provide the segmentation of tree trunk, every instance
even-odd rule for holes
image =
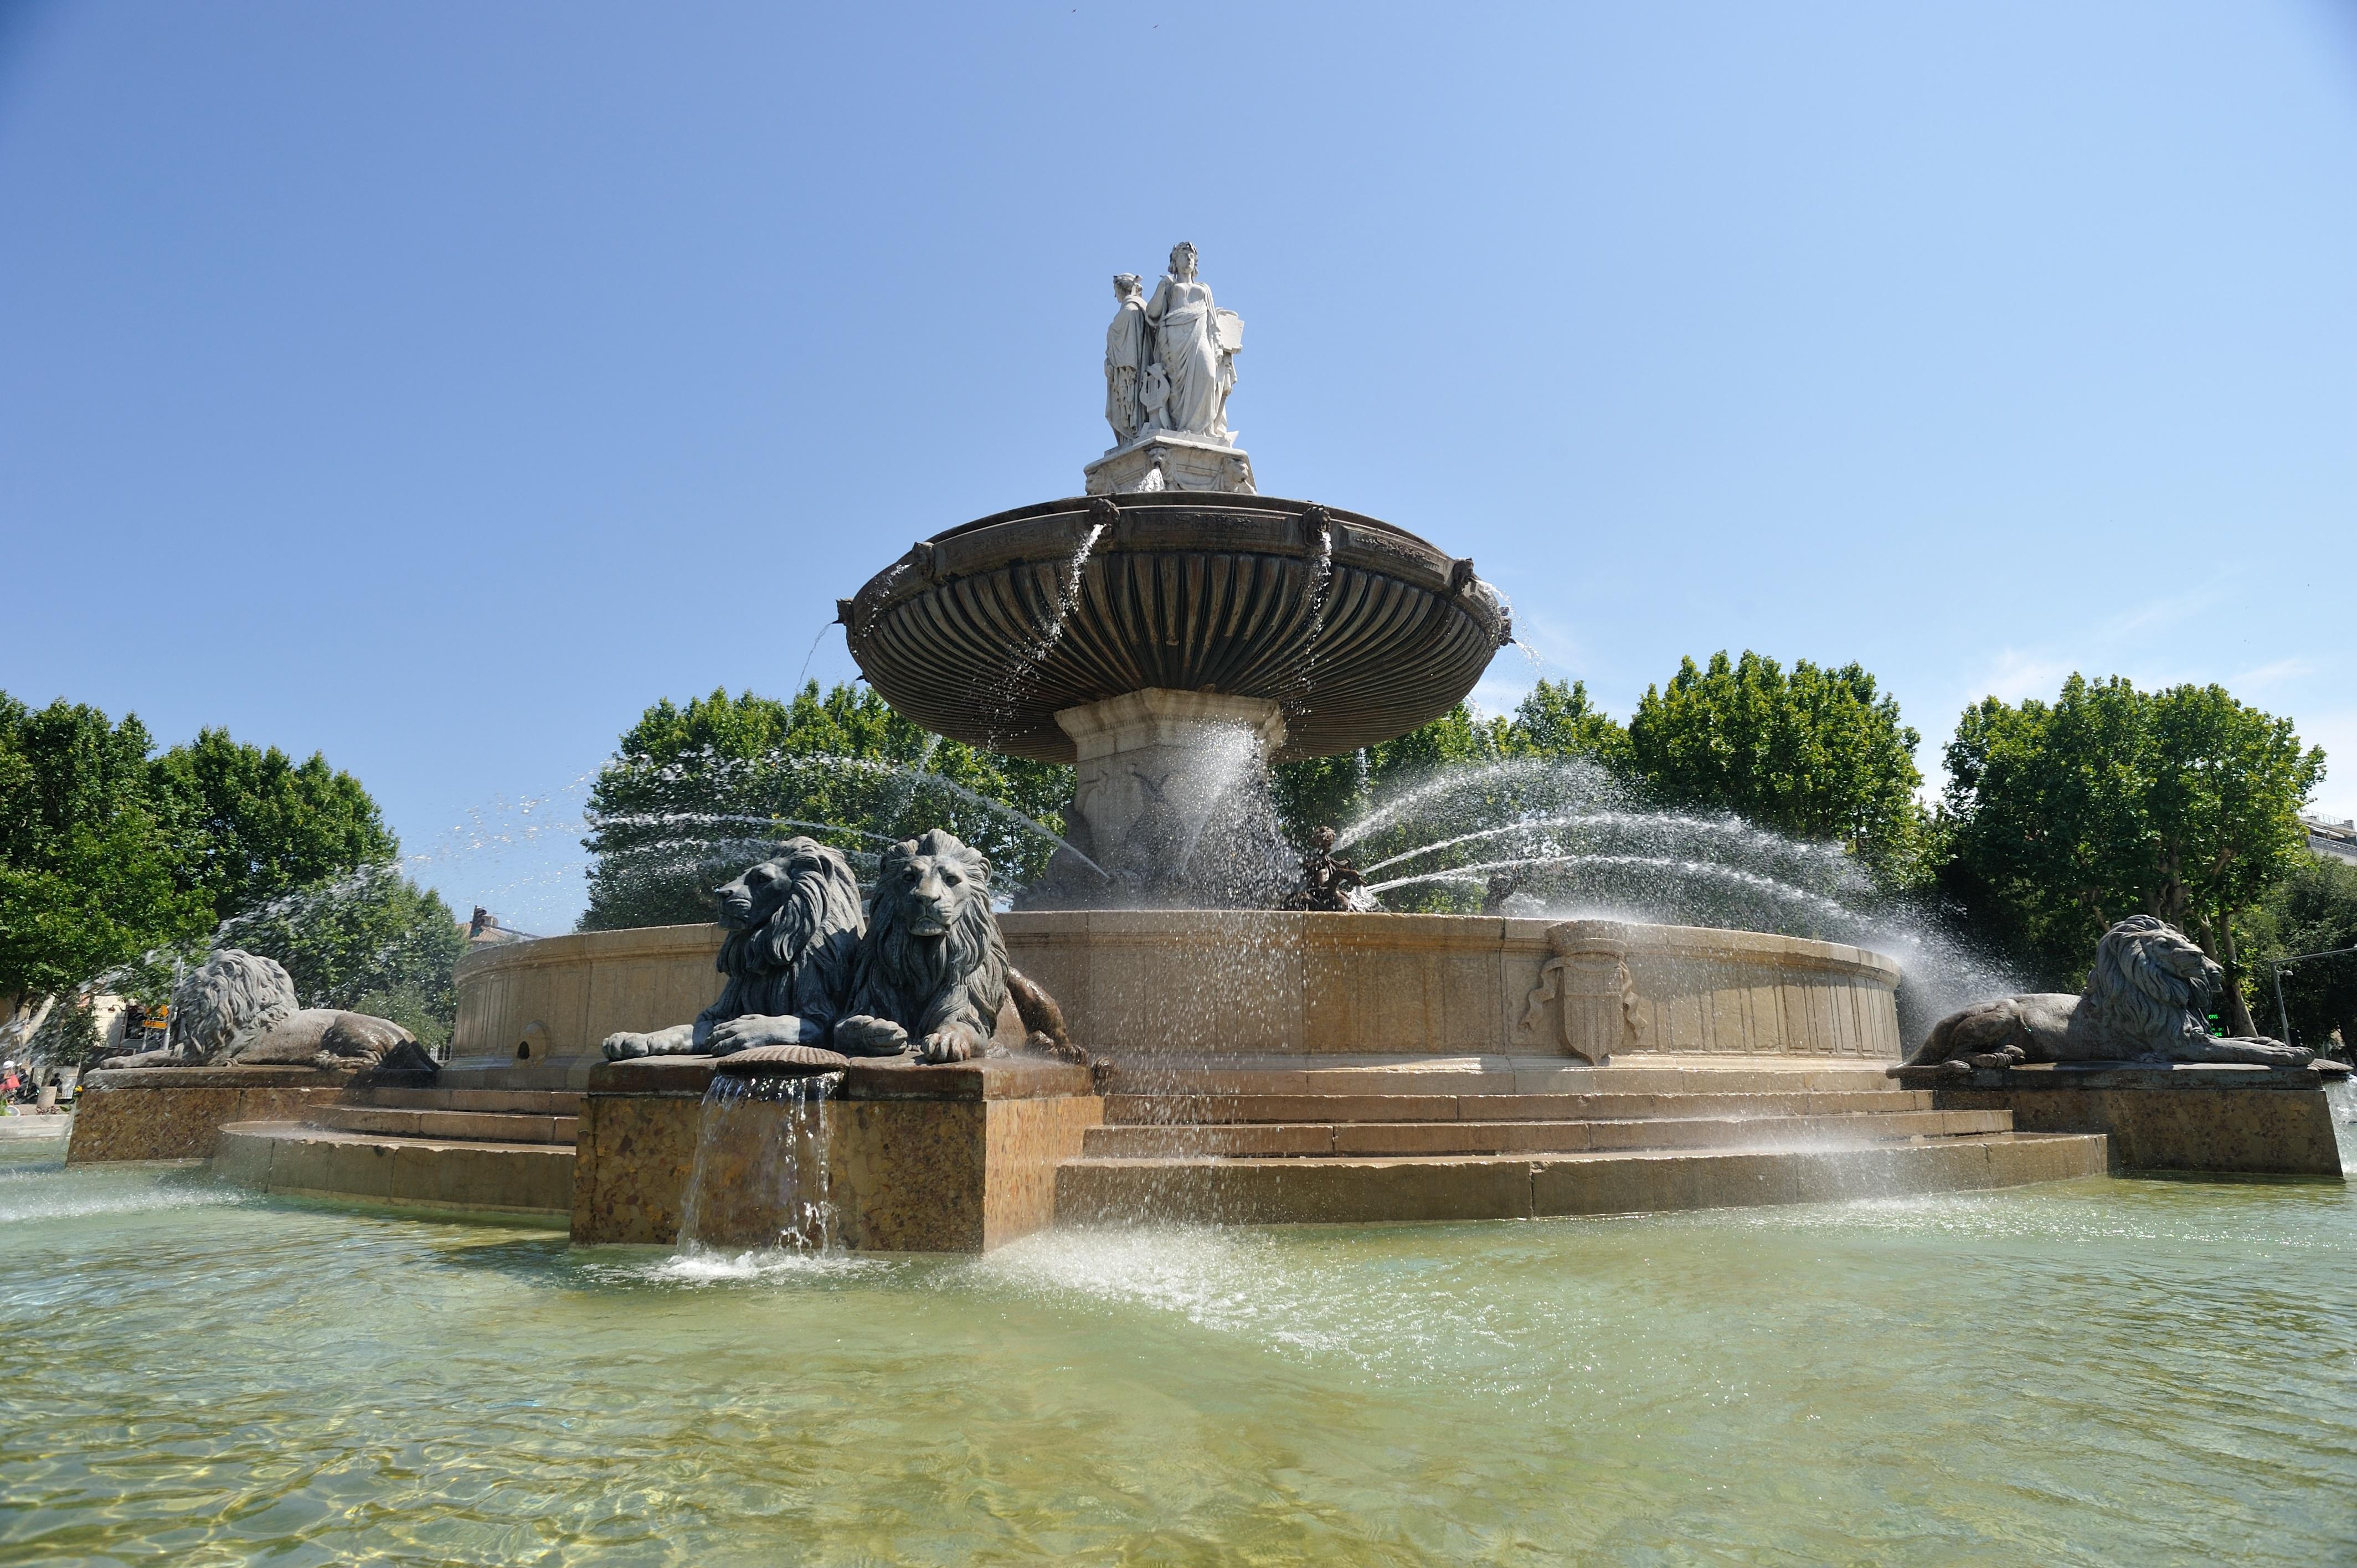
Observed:
[[[2252,1018],[2241,989],[2242,971],[2238,961],[2232,926],[2233,909],[2222,909],[2217,927],[2220,962],[2224,972],[2224,994],[2221,1010],[2222,1021],[2230,1036],[2251,1036],[2260,1033]]]
[[[0,1022],[0,1047],[12,1056],[21,1053],[46,1021],[56,1002],[55,993],[29,993],[14,998],[15,1005],[5,1022]]]

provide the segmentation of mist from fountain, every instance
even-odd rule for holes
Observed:
[[[1885,888],[1842,845],[1797,840],[1728,814],[1655,808],[1597,763],[1580,757],[1523,757],[1441,768],[1389,792],[1337,833],[1337,850],[1354,849],[1371,880],[1368,887],[1391,908],[1416,907],[1552,918],[1603,918],[1753,930],[1842,942],[1883,953],[1901,965],[1899,1000],[1903,1036],[1917,1039],[1939,1016],[1974,1001],[2030,989],[2004,961],[1961,933],[1953,918],[1923,897]]]

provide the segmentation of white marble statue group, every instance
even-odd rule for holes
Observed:
[[[1137,274],[1121,274],[1113,281],[1119,306],[1107,332],[1104,368],[1107,385],[1106,416],[1119,447],[1157,431],[1189,436],[1232,446],[1224,410],[1236,381],[1235,357],[1242,345],[1242,319],[1234,312],[1216,307],[1209,286],[1199,280],[1197,251],[1183,241],[1170,252],[1168,272],[1146,298]]]

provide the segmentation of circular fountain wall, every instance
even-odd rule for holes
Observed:
[[[1013,962],[1059,998],[1075,1041],[1115,1060],[1165,1052],[1200,1057],[1483,1056],[1661,1060],[1701,1054],[1895,1060],[1901,1051],[1894,999],[1900,971],[1887,956],[1842,944],[1741,931],[1595,920],[1227,910],[1022,912],[1000,917]],[[578,934],[489,950],[462,959],[452,1074],[490,1086],[584,1081],[606,1034],[688,1019],[719,993],[717,927],[695,926]]]

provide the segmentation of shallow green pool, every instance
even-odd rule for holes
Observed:
[[[350,1563],[1574,1562],[1609,1563],[2329,1563],[2357,1560],[2357,1191],[2326,1186],[2098,1181],[1988,1195],[1654,1219],[1341,1230],[1055,1232],[985,1259],[683,1265],[662,1252],[571,1251],[560,1236],[404,1220],[238,1196],[177,1171],[59,1169],[54,1153],[0,1155],[0,1562]]]

